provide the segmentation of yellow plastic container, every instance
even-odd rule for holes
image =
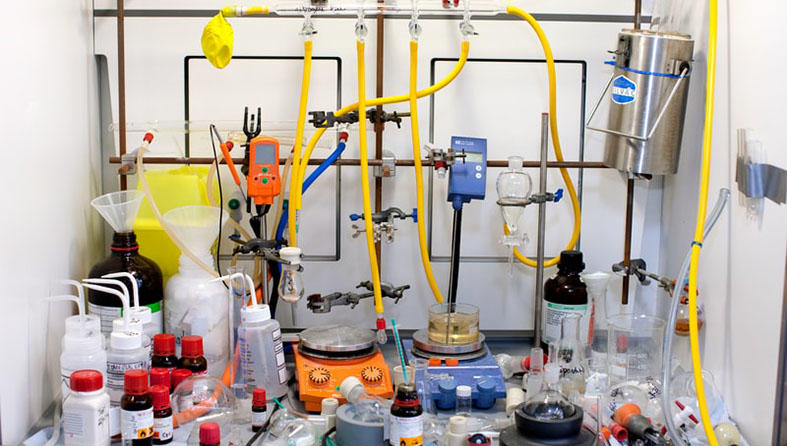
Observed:
[[[191,205],[209,205],[206,187],[206,181],[209,171],[207,167],[184,166],[173,170],[166,170],[146,169],[146,176],[151,192],[158,208],[162,215],[174,208]],[[178,272],[180,251],[167,235],[157,220],[148,201],[144,199],[134,224],[134,228],[140,248],[140,253],[156,262],[162,270],[163,278],[165,283],[170,277]],[[214,179],[214,191],[218,187]],[[142,185],[137,185],[140,190]]]

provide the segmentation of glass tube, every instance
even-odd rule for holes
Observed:
[[[311,16],[356,15],[362,10],[364,16],[373,16],[381,14],[411,16],[413,8],[410,0],[387,0],[381,3],[373,2],[365,2],[354,0],[350,1],[332,0],[320,4],[310,3],[305,3],[296,0],[273,2],[270,6],[270,12],[280,15],[303,16],[307,14]],[[444,2],[440,0],[419,0],[417,6],[419,16],[444,16],[448,15],[462,17],[466,15],[466,9],[459,1],[451,0]],[[505,13],[507,9],[502,1],[488,0],[470,0],[467,11],[471,15],[495,15]]]

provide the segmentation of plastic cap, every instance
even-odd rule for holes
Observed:
[[[555,384],[559,381],[560,375],[560,367],[555,363],[549,363],[544,366],[544,378],[546,383],[551,384]]]
[[[294,247],[284,247],[278,252],[281,258],[290,262],[294,265],[297,265],[301,263],[301,259],[302,251],[300,248]]]
[[[256,304],[248,306],[241,308],[241,323],[253,323],[266,321],[271,319],[271,314],[269,306],[264,304]]]
[[[171,382],[170,375],[170,371],[165,368],[159,368],[155,367],[150,369],[149,376],[150,374],[150,385],[153,386],[158,386],[156,385],[165,386],[169,390]]]
[[[457,397],[464,398],[471,397],[472,395],[472,390],[470,386],[462,385],[460,385],[456,387],[456,393]]]
[[[199,432],[199,439],[200,443],[204,443],[210,445],[219,443],[221,439],[220,428],[218,424],[213,422],[207,422],[200,425]]]
[[[266,396],[266,392],[264,388],[254,388],[252,395],[252,406],[265,406],[267,401]]]
[[[159,356],[171,356],[175,354],[175,338],[174,334],[164,333],[154,335],[153,340],[153,349],[154,355]]]
[[[141,320],[130,316],[129,321],[128,330],[142,332],[143,330],[143,324]],[[126,331],[125,323],[123,318],[117,318],[112,321],[113,327],[113,332],[122,332]]]
[[[152,311],[149,307],[143,306],[138,307],[134,307],[129,309],[131,318],[139,319],[143,324],[147,324],[152,322]]]
[[[583,255],[581,251],[573,250],[569,250],[561,252],[560,259],[558,265],[559,269],[566,270],[570,272],[581,272],[585,269],[585,265],[583,261]]]
[[[148,374],[145,370],[139,369],[125,370],[124,377],[124,393],[131,395],[140,395],[145,394],[148,390]]]
[[[134,350],[142,347],[142,338],[141,333],[132,331],[133,332],[117,332],[113,331],[110,336],[110,346],[112,349],[123,350]]]
[[[152,397],[152,401],[154,410],[162,410],[166,409],[170,407],[170,402],[169,387],[161,385],[155,385],[150,388],[150,392]]]
[[[73,392],[91,392],[101,390],[103,387],[103,378],[101,373],[96,370],[77,370],[72,373],[70,377],[70,387]]]
[[[188,378],[192,376],[193,373],[187,369],[177,369],[171,372],[171,386],[173,390],[183,381]]]
[[[453,416],[449,418],[449,431],[452,433],[461,435],[467,433],[467,423],[468,419],[463,416]]]
[[[613,416],[613,420],[620,425],[624,427],[628,426],[630,418],[637,415],[641,415],[641,409],[636,404],[630,403],[631,404],[626,404],[617,409]]]
[[[357,377],[351,376],[344,379],[340,385],[340,392],[342,396],[346,399],[350,394],[353,389],[359,386],[363,387],[363,385]]]
[[[99,335],[87,336],[82,336],[69,333],[65,333],[63,340],[63,344],[64,350],[78,351],[80,353],[85,353],[92,352],[103,349],[103,337]]]
[[[335,415],[339,405],[338,399],[334,398],[324,398],[321,403],[321,415]]]
[[[523,167],[523,158],[518,156],[511,156],[509,157],[508,158],[508,165],[509,169],[516,170],[521,170]]]
[[[181,356],[184,358],[198,358],[204,355],[203,345],[203,341],[201,336],[191,335],[189,336],[184,336],[181,340]]]

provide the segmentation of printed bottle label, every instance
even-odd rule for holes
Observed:
[[[252,426],[257,427],[263,427],[268,420],[268,410],[260,412],[252,411]]]
[[[121,409],[120,413],[121,417],[121,432],[123,440],[144,439],[149,438],[153,436],[154,426],[154,418],[152,406],[151,408],[139,411],[128,411]]]
[[[139,361],[137,362],[127,363],[107,362],[107,377],[106,381],[108,390],[122,391],[124,387],[124,374],[126,370],[139,369],[147,370],[149,367],[147,361]]]
[[[544,342],[548,344],[557,343],[560,337],[561,323],[561,319],[567,315],[572,314],[578,314],[584,318],[580,325],[585,327],[584,322],[588,307],[588,304],[578,305],[566,305],[545,301],[546,307],[544,314],[544,318],[543,325],[544,329],[543,338]],[[580,337],[583,342],[587,342],[587,327],[584,330],[580,329]]]
[[[274,352],[276,360],[276,365],[280,383],[283,384],[287,383],[288,377],[285,360],[284,350],[281,333],[280,329],[277,329],[272,333],[273,339]]]
[[[102,439],[108,439],[110,436],[109,404],[105,406],[73,408],[65,406],[62,421],[65,445],[79,444],[77,445],[100,443]]]
[[[85,418],[82,413],[76,412],[71,412],[67,413],[64,413],[62,419],[64,435],[68,439],[84,439],[85,435]]]
[[[172,439],[174,435],[174,429],[173,416],[161,418],[154,418],[154,427],[153,438],[157,440],[164,441]]]
[[[391,415],[390,420],[390,439],[389,441],[392,446],[423,446],[423,415],[412,417],[399,417]]]
[[[88,302],[88,310],[89,314],[98,316],[100,318],[102,334],[109,336],[113,328],[112,321],[122,316],[122,309],[118,307],[110,307],[98,305]],[[160,301],[146,306],[151,309],[152,315],[151,322],[155,328],[155,333],[160,333],[164,331],[163,314],[161,310],[162,305]]]

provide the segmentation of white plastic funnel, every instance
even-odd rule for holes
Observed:
[[[197,256],[208,254],[218,235],[219,229],[219,218],[221,211],[218,207],[208,206],[186,206],[173,209],[164,214],[164,219],[180,240]],[[228,218],[228,213],[224,212],[221,223],[222,227]]]
[[[131,232],[135,220],[144,196],[144,192],[139,190],[128,190],[122,191],[114,192],[100,196],[91,201],[91,204],[113,228],[116,233],[124,233]]]

